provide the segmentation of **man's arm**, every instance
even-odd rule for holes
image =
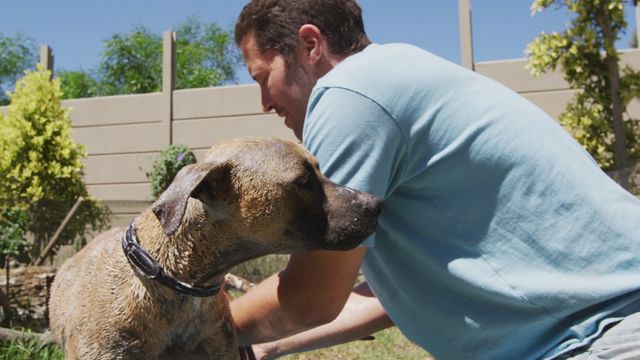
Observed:
[[[284,339],[254,346],[254,350],[258,359],[267,360],[293,353],[303,352],[357,340],[393,325],[377,298],[371,292],[366,282],[354,289],[339,316],[332,322]]]
[[[231,303],[231,312],[237,331],[240,345],[263,343],[283,338],[332,321],[338,316],[350,294],[366,251],[366,247],[360,247],[346,252],[332,251],[319,251],[300,253],[292,255],[285,270],[268,278],[246,294]]]

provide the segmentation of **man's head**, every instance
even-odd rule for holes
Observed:
[[[285,125],[292,129],[298,138],[302,140],[302,132],[307,105],[311,91],[317,80],[325,74],[344,58],[365,48],[370,42],[365,33],[360,8],[354,0],[253,0],[241,11],[235,31],[236,41],[242,50],[250,75],[260,86],[264,112],[274,110],[285,119]]]
[[[298,31],[305,24],[315,25],[322,33],[326,39],[331,53],[338,55],[346,55],[363,50],[370,42],[365,32],[360,7],[355,0],[253,0],[242,9],[235,28],[235,38],[239,46],[247,35],[255,36],[258,49],[262,52],[269,50],[274,50],[289,62],[293,61],[292,55],[298,44]]]

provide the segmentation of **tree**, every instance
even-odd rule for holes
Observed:
[[[94,70],[62,70],[56,73],[56,77],[60,79],[64,99],[123,94],[145,93],[161,91],[162,81],[162,37],[141,26],[136,26],[129,34],[115,34],[104,42],[104,51],[98,68]],[[235,67],[241,63],[241,57],[230,32],[222,29],[214,23],[204,24],[192,17],[177,27],[176,62],[176,89],[183,89],[214,86],[235,81]],[[33,69],[37,60],[35,42],[29,38],[19,34],[14,37],[3,37],[0,32],[0,105],[8,104],[8,99],[4,94],[27,69]]]
[[[162,38],[158,35],[154,34],[144,27],[137,25],[130,34],[116,34],[105,42],[105,51],[98,70],[99,94],[105,95],[156,92],[161,90],[162,82]],[[213,23],[205,25],[194,19],[189,19],[177,27],[176,62],[176,89],[216,86],[235,79],[234,67],[240,63],[241,58],[229,32],[223,30]]]
[[[176,67],[177,71],[176,82],[176,89],[183,89],[216,86],[235,79],[235,68],[241,61],[241,56],[230,33],[223,30],[214,23],[203,24],[192,18],[179,25],[176,31]]]
[[[62,243],[82,245],[87,230],[98,231],[108,227],[109,211],[89,196],[82,180],[85,152],[84,146],[75,143],[71,137],[71,122],[69,118],[69,109],[61,107],[61,93],[59,79],[50,80],[51,73],[39,66],[36,71],[28,71],[23,79],[16,82],[15,91],[9,94],[11,102],[7,116],[0,117],[0,151],[3,155],[0,160],[0,218],[10,223],[15,214],[27,213],[28,218],[25,229],[34,235],[31,257],[38,256],[39,252],[51,237],[75,201],[80,197],[85,199],[83,207],[62,235]]]
[[[629,158],[638,159],[640,154],[640,145],[637,139],[640,130],[638,120],[629,118],[626,109],[628,102],[638,94],[640,75],[627,66],[620,71],[619,56],[614,44],[627,25],[624,16],[625,0],[535,0],[531,8],[534,13],[552,7],[567,9],[574,15],[564,32],[543,33],[527,46],[527,52],[530,59],[529,66],[534,76],[561,67],[566,81],[575,89],[581,89],[568,104],[566,109],[558,119],[594,157],[605,170],[617,169],[621,172],[618,180],[624,188],[629,188]]]
[[[105,41],[105,50],[98,70],[101,95],[107,95],[141,93],[155,92],[160,91],[162,82],[162,39],[145,28],[140,26],[135,28],[129,35],[115,34],[109,40]]]
[[[35,43],[33,40],[19,33],[12,37],[4,35],[0,32],[0,105],[6,105],[9,100],[6,94],[8,90],[12,89],[13,85],[17,79],[23,76],[24,72],[28,69],[33,69],[37,60],[37,51]]]
[[[72,71],[68,70],[62,70],[57,72],[56,77],[60,80],[60,84],[62,92],[62,99],[73,99],[78,98],[93,97],[98,95],[99,85],[96,79],[88,72],[80,70],[76,70]]]

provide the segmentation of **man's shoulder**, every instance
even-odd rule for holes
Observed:
[[[360,52],[349,56],[318,80],[315,89],[341,88],[351,90],[376,100],[384,102],[387,97],[411,96],[413,91],[420,94],[437,89],[446,89],[461,83],[469,77],[469,71],[462,67],[416,46],[402,43],[392,43],[388,44],[372,44]]]

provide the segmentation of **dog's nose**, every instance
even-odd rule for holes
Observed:
[[[368,205],[365,205],[366,210],[372,215],[375,216],[379,216],[381,212],[382,208],[383,202],[382,198],[376,197],[375,198],[375,199],[367,204]]]
[[[359,203],[363,207],[367,214],[372,216],[376,216],[380,215],[382,209],[383,199],[377,196],[367,193],[358,191],[344,186],[341,190],[342,194],[346,194],[349,196],[353,196],[352,203]]]
[[[363,194],[364,199],[362,199],[363,206],[366,212],[372,216],[379,216],[381,212],[382,208],[383,202],[382,198],[369,194]]]

